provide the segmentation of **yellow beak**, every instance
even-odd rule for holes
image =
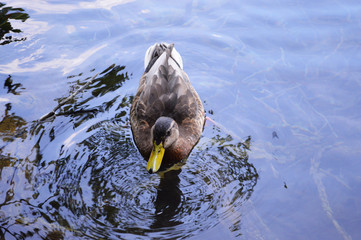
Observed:
[[[147,164],[147,168],[146,168],[149,173],[153,173],[158,171],[161,165],[162,160],[164,155],[165,150],[163,147],[162,143],[161,142],[158,146],[155,141],[154,141],[152,153],[151,154],[149,160]]]

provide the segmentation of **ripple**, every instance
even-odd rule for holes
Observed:
[[[132,153],[123,159],[109,153],[113,157],[102,163],[100,168],[92,174],[90,183],[93,187],[93,196],[95,203],[87,215],[88,222],[84,225],[101,225],[109,231],[117,232],[121,238],[124,234],[143,235],[150,237],[175,238],[186,238],[211,228],[221,223],[232,231],[240,228],[241,205],[250,195],[257,180],[258,175],[254,167],[246,161],[246,149],[226,135],[226,137],[208,139],[204,137],[197,148],[182,168],[177,167],[172,170],[150,175],[145,170],[146,162],[141,160],[141,156],[133,148]],[[95,236],[99,236],[99,232],[94,232]],[[220,139],[224,143],[219,144]]]

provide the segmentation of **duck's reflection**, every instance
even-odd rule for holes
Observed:
[[[173,226],[183,223],[180,221],[173,218],[177,213],[180,207],[182,198],[182,193],[179,187],[180,180],[179,175],[181,173],[181,169],[178,170],[167,171],[161,174],[161,179],[157,190],[157,194],[155,202],[155,215],[154,222],[151,226],[151,228],[157,228]]]

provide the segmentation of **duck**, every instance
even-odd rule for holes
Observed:
[[[130,110],[130,123],[134,141],[140,153],[147,162],[146,170],[150,173],[154,173],[160,169],[163,169],[185,160],[199,140],[203,131],[205,120],[205,111],[201,100],[198,94],[190,82],[188,76],[183,69],[183,61],[181,56],[175,48],[174,44],[160,43],[156,43],[150,46],[146,52],[144,60],[144,72],[139,81],[139,85],[136,94],[133,99]]]

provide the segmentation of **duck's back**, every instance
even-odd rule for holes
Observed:
[[[179,54],[174,54],[175,50],[172,45],[166,47],[161,45],[156,47],[153,56],[150,61],[142,78],[144,87],[142,92],[139,97],[138,108],[138,118],[143,119],[151,125],[153,125],[160,116],[165,116],[173,118],[180,125],[184,119],[191,118],[196,118],[198,113],[200,114],[199,110],[203,111],[203,107],[196,92],[190,83],[187,74],[183,71],[181,59]]]

